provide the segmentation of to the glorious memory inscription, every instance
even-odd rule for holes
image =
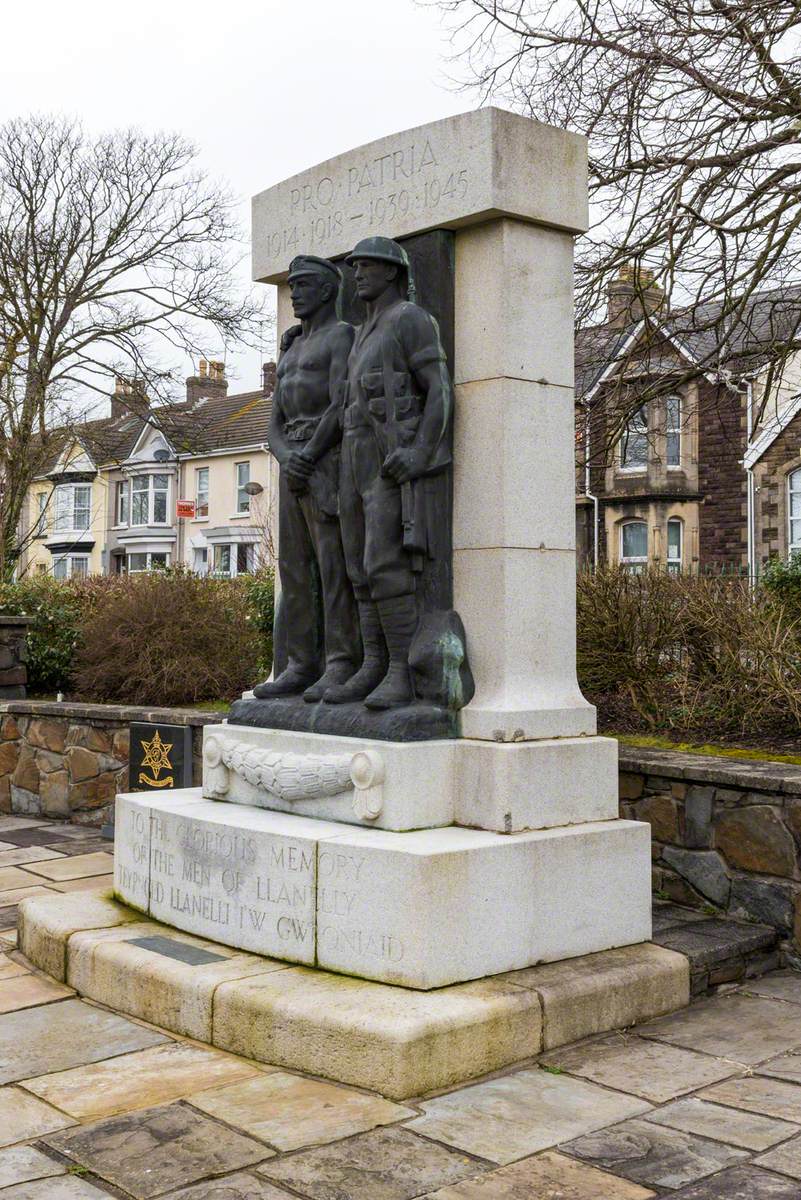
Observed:
[[[313,167],[253,197],[253,278],[267,283],[285,280],[290,260],[299,252],[333,259],[346,253],[361,239],[378,233],[399,238],[437,228],[455,228],[506,214],[569,230],[586,225],[586,190],[575,189],[576,170],[566,169],[565,156],[584,154],[581,139],[496,108],[490,107],[378,140]],[[519,157],[529,144],[531,153],[522,171]],[[537,176],[537,188],[531,188],[532,170]]]

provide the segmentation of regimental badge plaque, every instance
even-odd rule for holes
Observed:
[[[130,747],[129,786],[131,791],[150,790],[164,791],[175,788],[192,787],[192,727],[162,724],[131,723],[130,728]]]

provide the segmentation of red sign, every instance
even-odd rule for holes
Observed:
[[[191,500],[178,500],[176,506],[177,518],[195,518],[195,501]]]

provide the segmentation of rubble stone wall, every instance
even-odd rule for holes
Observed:
[[[719,910],[735,918],[771,925],[779,932],[791,956],[801,953],[801,767],[777,762],[742,761],[620,745],[620,815],[650,822],[653,838],[654,891],[658,896],[695,907]]]
[[[195,785],[201,780],[202,727],[222,720],[222,713],[201,713],[189,710],[154,710],[145,708],[32,701],[10,701],[0,704],[0,812],[67,820],[77,824],[98,827],[107,821],[116,794],[128,789],[129,731],[130,722],[160,722],[193,726],[193,774]]]

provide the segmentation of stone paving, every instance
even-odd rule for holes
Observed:
[[[444,1094],[395,1103],[376,1095],[236,1057],[110,1012],[33,971],[16,950],[16,903],[25,894],[107,888],[111,866],[110,845],[81,831],[24,818],[0,818],[0,1200],[99,1200],[103,1197],[178,1200],[410,1200],[640,1200],[660,1195],[693,1200],[801,1200],[801,975],[782,970],[729,987],[681,1012],[628,1031],[591,1038]]]

